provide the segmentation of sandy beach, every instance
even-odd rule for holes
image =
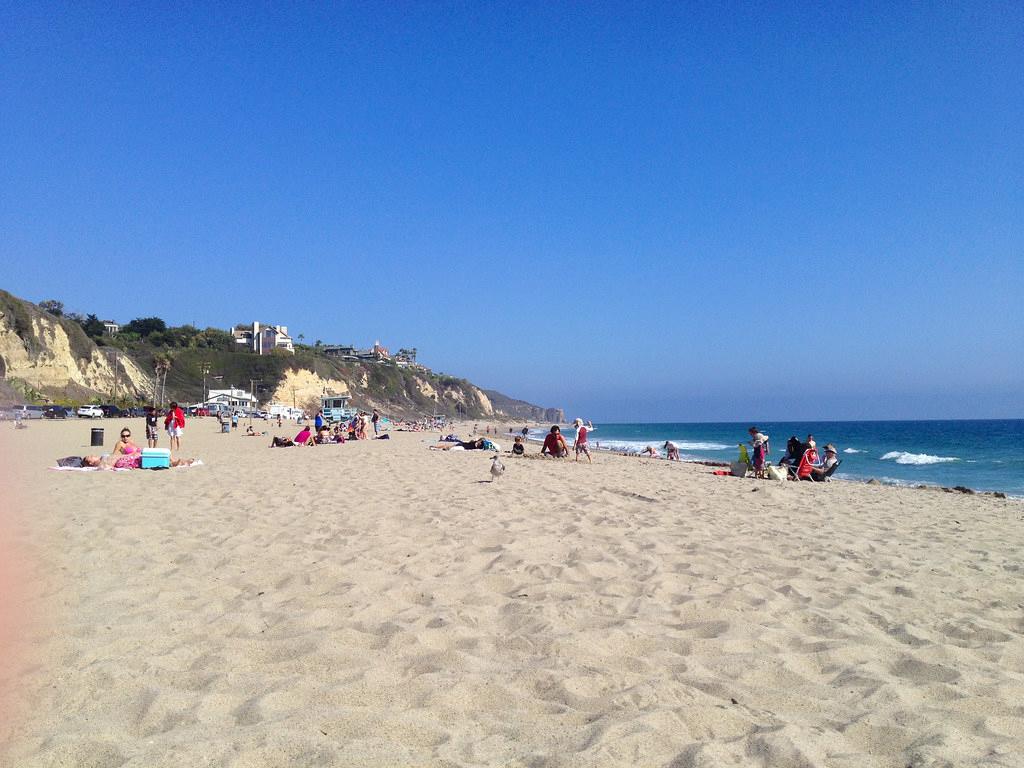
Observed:
[[[594,464],[507,457],[505,477],[489,483],[490,453],[427,451],[434,435],[392,432],[391,439],[312,448],[268,449],[269,439],[219,434],[214,419],[189,421],[181,453],[203,459],[203,466],[159,472],[53,472],[56,457],[86,453],[90,422],[34,423],[25,431],[0,423],[0,449],[9,465],[7,525],[23,556],[31,614],[22,618],[28,652],[16,664],[6,766],[164,766],[669,766],[676,768],[735,766],[882,768],[1024,765],[1024,504],[1017,500],[848,483],[779,483],[712,476],[708,467],[596,454]],[[122,422],[104,421],[108,451]],[[142,419],[130,422],[137,441],[144,436]]]

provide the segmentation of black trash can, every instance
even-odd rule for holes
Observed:
[[[96,447],[102,447],[104,443],[104,432],[103,428],[91,428],[91,446]]]

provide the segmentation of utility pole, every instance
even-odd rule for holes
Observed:
[[[252,424],[252,414],[257,404],[256,392],[258,392],[258,385],[263,381],[257,379],[250,379],[250,395],[251,399],[249,413],[249,423]]]
[[[203,392],[202,405],[205,406],[207,399],[206,378],[210,371],[210,364],[205,362],[202,364],[203,382]]]
[[[112,400],[116,402],[117,396],[117,390],[118,372],[117,368],[118,362],[118,349],[107,349],[108,359],[111,352],[113,355],[113,389]]]

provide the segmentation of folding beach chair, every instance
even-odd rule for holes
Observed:
[[[811,478],[814,482],[830,482],[831,477],[838,468],[842,462],[842,460],[838,459],[825,473],[820,479],[814,477],[813,472]]]

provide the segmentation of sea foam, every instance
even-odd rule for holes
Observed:
[[[847,454],[853,454],[862,453],[865,452],[859,449],[851,448],[847,448],[842,451]]]
[[[591,439],[591,444],[598,443],[602,449],[638,453],[650,445],[660,450],[664,447],[665,440],[634,441],[630,440],[601,440],[595,433]],[[711,442],[701,442],[678,440],[670,440],[682,451],[713,451],[728,450],[734,446]],[[572,435],[568,434],[566,439],[571,442]]]
[[[917,454],[900,451],[892,451],[885,454],[880,458],[883,460],[894,460],[897,464],[910,465],[927,465],[959,461],[961,460],[957,457],[944,457],[925,454]]]

